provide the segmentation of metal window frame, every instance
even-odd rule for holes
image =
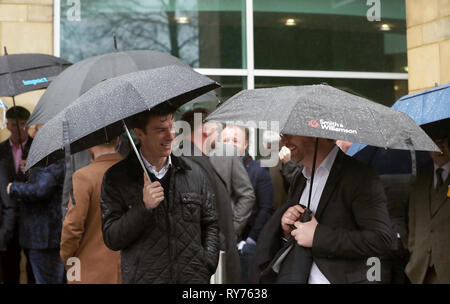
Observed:
[[[254,63],[253,10],[253,0],[246,0],[246,53],[247,67],[242,69],[205,68],[195,68],[196,71],[202,74],[212,76],[243,76],[247,77],[247,88],[252,90],[255,86],[255,77],[287,77],[310,78],[337,78],[360,79],[401,80],[408,80],[408,73],[374,72],[341,71],[319,70],[294,70],[272,69],[255,69]],[[61,14],[60,9],[61,0],[54,0],[53,5],[54,9],[53,28],[53,54],[58,57],[60,56],[60,38],[61,34],[60,29]]]
[[[205,68],[196,68],[195,70],[203,75],[212,76],[243,76],[247,77],[247,89],[255,89],[255,77],[286,77],[309,78],[337,78],[360,79],[401,80],[408,80],[408,73],[372,72],[341,71],[317,70],[289,70],[267,69],[255,69],[254,64],[254,43],[253,0],[246,0],[245,10],[246,22],[245,21],[246,45],[246,55],[247,67],[242,69]],[[61,0],[54,0],[53,37],[53,52],[55,56],[60,57],[60,42]],[[250,140],[249,150],[251,155],[256,155],[256,130],[250,129],[250,136],[255,140]]]

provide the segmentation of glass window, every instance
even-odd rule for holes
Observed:
[[[367,5],[365,0],[259,0],[254,2],[254,32],[255,68],[260,69],[324,70],[341,71],[404,72],[407,64],[406,45],[406,23],[405,0],[399,0],[381,1],[380,21],[369,21],[368,15],[373,16],[376,12],[374,5]]]
[[[216,81],[222,85],[222,87],[215,90],[218,100],[222,102],[225,101],[242,90],[247,88],[247,78],[238,76],[207,76]],[[217,99],[216,101],[209,101],[198,103],[189,103],[185,106],[181,107],[176,116],[177,120],[184,112],[194,108],[200,108],[198,107],[206,108],[211,111],[215,109],[218,103]]]
[[[75,12],[76,7],[69,1],[61,1],[60,37],[61,57],[73,62],[89,57],[114,51],[112,35],[117,34],[119,50],[132,50],[147,49],[167,52],[181,59],[193,67],[208,68],[245,68],[245,0],[126,0],[91,0],[82,2],[79,11],[79,21]]]
[[[385,105],[390,107],[401,97],[408,94],[408,84],[407,80],[384,80],[362,79],[348,79],[326,78],[317,78],[271,77],[255,77],[255,88],[274,87],[280,86],[301,85],[308,85],[326,83],[334,87]]]

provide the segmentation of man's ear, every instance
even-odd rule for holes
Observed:
[[[138,138],[141,142],[141,140],[143,136],[144,135],[143,130],[142,130],[139,128],[134,128],[133,130],[135,134]]]

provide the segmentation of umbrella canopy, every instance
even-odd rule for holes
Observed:
[[[280,133],[357,142],[390,149],[441,151],[426,134],[410,117],[403,113],[327,85],[312,85],[308,86],[294,86],[249,90],[242,91],[226,101],[206,118],[211,121],[228,122],[246,126],[248,121],[253,121],[263,128],[270,128],[271,122],[275,121],[279,122]]]
[[[133,115],[150,109],[164,102],[168,102],[175,108],[220,86],[213,80],[196,72],[190,68],[177,65],[174,65],[131,73],[103,81],[81,96],[69,106],[46,123],[39,131],[33,141],[26,164],[26,170],[38,164],[45,165],[65,156],[64,149],[70,145],[70,153],[75,153],[105,142],[124,132],[123,120]]]
[[[409,115],[417,124],[422,125],[448,118],[450,118],[450,83],[445,85],[428,90],[419,93],[407,95],[399,99],[392,107],[393,108]]]
[[[446,122],[450,117],[450,83],[442,86],[418,93],[407,95],[399,99],[392,107],[392,108],[407,114],[418,124],[425,127],[437,124],[443,128]],[[377,170],[378,174],[406,174],[411,173],[415,174],[415,168],[421,166],[431,159],[427,154],[417,152],[414,158],[407,151],[383,151],[376,147],[359,144],[352,144],[347,153],[373,166]],[[417,162],[413,159],[416,158]]]
[[[179,59],[169,54],[156,51],[144,50],[136,50],[132,51],[115,52],[88,58],[76,63],[59,75],[52,83],[40,99],[30,117],[27,124],[29,125],[45,123],[55,116],[79,97],[93,87],[104,80],[133,72],[171,65],[178,65],[188,67],[188,65]],[[207,100],[216,100],[215,93],[211,93],[201,98]]]
[[[31,54],[16,54],[0,56],[0,96],[5,96],[12,97],[27,92],[40,89],[47,88],[52,80],[72,63],[50,55],[29,53]]]

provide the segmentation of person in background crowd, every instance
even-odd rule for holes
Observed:
[[[233,215],[231,194],[227,190],[226,184],[221,178],[219,174],[212,165],[209,156],[202,152],[204,145],[208,139],[208,132],[202,120],[209,114],[208,110],[201,108],[197,108],[186,112],[182,115],[181,120],[189,124],[191,132],[185,135],[183,144],[189,145],[189,149],[186,157],[197,163],[203,170],[208,179],[213,193],[215,194],[220,232],[220,249],[225,252],[225,258],[218,263],[225,262],[224,274],[225,273],[224,283],[231,284],[236,284],[241,282],[241,269],[238,251],[236,246],[237,240],[233,224]],[[195,121],[196,114],[199,116],[199,122],[196,126]]]
[[[19,224],[19,240],[21,247],[28,250],[28,255],[33,271],[34,276],[37,284],[58,284],[64,282],[64,268],[59,256],[59,245],[61,237],[62,222],[61,203],[63,181],[65,172],[65,163],[63,159],[44,167],[38,167],[32,168],[27,182],[20,182],[16,181],[8,185],[7,191],[11,198],[18,202]]]
[[[348,153],[347,152],[352,144],[352,142],[341,140],[336,140],[336,144],[344,153]]]
[[[279,157],[281,151],[281,147],[280,142],[281,139],[278,133],[272,131],[266,130],[263,134],[263,139],[264,149],[268,152],[266,152],[271,158],[272,154],[267,151],[272,151],[274,148],[278,158],[276,166],[269,166],[269,172],[273,186],[274,194],[274,208],[276,209],[285,203],[286,203],[287,199],[288,184],[286,182],[285,178],[282,173],[283,166],[283,162]]]
[[[231,203],[233,214],[233,221],[236,237],[239,238],[251,214],[255,201],[255,194],[250,180],[241,159],[237,156],[237,152],[235,146],[220,142],[220,133],[221,125],[211,122],[206,122],[203,127],[207,141],[204,143],[203,152],[208,155],[211,163],[216,172],[226,184],[226,187],[232,198]],[[209,147],[215,147],[210,150]]]
[[[8,182],[8,178],[5,161],[4,159],[0,159],[0,283],[3,283],[3,272],[2,257],[5,253],[7,249],[7,245],[12,236],[15,227],[16,217],[15,208],[15,204],[7,194],[6,190]]]
[[[289,191],[289,188],[293,178],[297,172],[300,172],[303,168],[302,164],[299,161],[295,156],[291,156],[291,150],[285,146],[282,146],[279,152],[279,156],[281,164],[280,174],[283,178],[284,186],[287,192]]]
[[[6,113],[7,124],[6,125],[11,134],[8,139],[0,143],[0,159],[3,160],[3,168],[6,172],[7,178],[7,183],[14,181],[24,182],[27,178],[26,174],[19,169],[23,166],[33,139],[28,134],[28,128],[25,127],[27,121],[30,116],[30,112],[22,106],[16,106],[10,108]],[[0,262],[2,264],[4,283],[18,284],[20,281],[21,248],[19,242],[19,232],[18,217],[16,217],[13,233],[6,245],[7,249],[2,255]],[[26,269],[28,283],[33,283],[35,282],[31,265],[28,260],[28,251],[24,248],[24,253],[27,258]],[[1,190],[6,191],[6,188]]]
[[[118,137],[107,143],[95,146],[89,149],[93,160],[91,164],[76,171],[73,176],[73,190],[74,202],[71,197],[68,206],[68,211],[64,220],[61,238],[60,254],[62,261],[66,264],[69,258],[76,257],[80,260],[80,281],[72,281],[68,280],[68,283],[93,284],[108,284],[121,283],[120,264],[120,252],[109,250],[104,243],[101,228],[100,192],[104,173],[113,165],[122,160],[121,155],[115,151],[118,141]]]
[[[450,148],[449,144],[450,130],[450,119],[428,124],[422,127],[436,144],[442,152],[429,152],[433,161],[419,169],[416,180],[412,186],[409,198],[409,223],[408,248],[411,255],[405,271],[410,281],[415,284],[422,283],[428,284],[441,283],[450,284],[450,239],[449,235],[450,227]]]
[[[268,167],[261,167],[260,162],[254,161],[248,153],[249,139],[249,134],[248,129],[236,126],[228,126],[221,132],[221,139],[223,143],[232,145],[236,147],[241,157],[254,190],[256,199],[251,215],[247,223],[240,236],[241,241],[238,246],[241,258],[242,274],[242,283],[248,283],[249,271],[249,267],[252,262],[256,247],[257,240],[262,229],[273,213],[274,205],[274,194],[273,186]]]

